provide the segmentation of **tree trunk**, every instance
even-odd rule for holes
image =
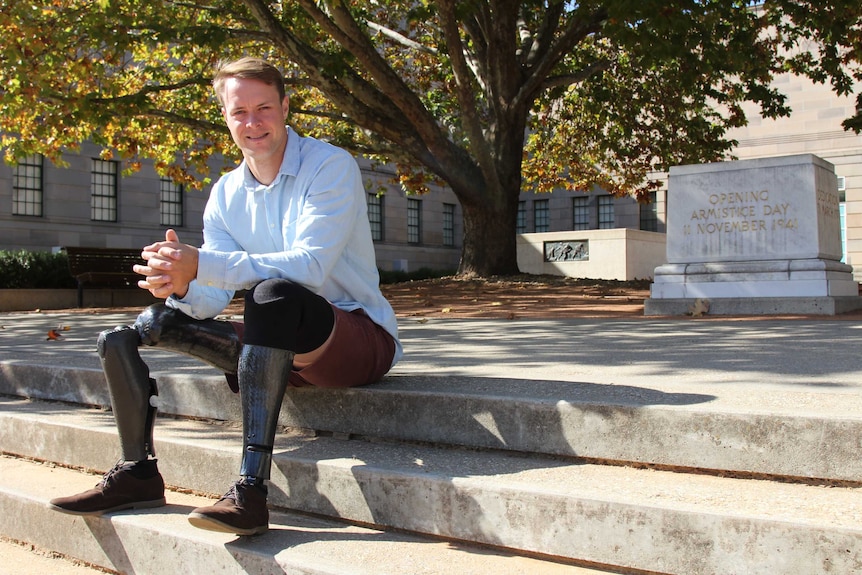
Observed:
[[[505,275],[513,275],[519,273],[516,248],[516,226],[518,203],[518,194],[512,194],[499,205],[489,204],[478,205],[462,203],[464,219],[464,241],[458,275],[486,277]]]

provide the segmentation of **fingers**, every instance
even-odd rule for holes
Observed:
[[[155,242],[144,247],[142,251],[142,258],[148,259],[147,254],[157,253],[165,258],[174,259],[180,259],[182,256],[182,245],[179,241],[179,237],[175,230],[169,228],[165,233],[165,241]]]
[[[138,286],[149,291],[158,298],[165,298],[171,296],[177,289],[176,295],[182,297],[188,292],[188,284],[194,277],[196,270],[196,252],[194,248],[180,243],[178,235],[174,229],[168,229],[165,233],[165,241],[157,242],[144,247],[142,253],[142,258],[146,261],[146,265],[133,265],[133,271],[146,277],[138,282]],[[184,251],[189,251],[186,260],[182,263]],[[178,283],[173,282],[175,276]]]
[[[164,299],[170,296],[174,291],[173,283],[155,284],[149,281],[142,280],[138,282],[138,287],[147,290],[156,297]]]

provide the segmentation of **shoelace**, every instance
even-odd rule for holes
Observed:
[[[101,488],[106,487],[108,483],[112,480],[114,475],[120,471],[122,467],[125,462],[121,459],[114,465],[112,469],[105,474],[100,482],[97,487]]]
[[[232,500],[239,504],[239,494],[237,488],[240,482],[235,482],[230,488],[221,498],[219,501]]]
[[[227,492],[223,495],[219,501],[228,500],[233,500],[237,505],[241,506],[244,498],[244,491],[248,489],[261,489],[265,495],[266,491],[265,488],[254,484],[244,479],[241,479],[233,484]]]

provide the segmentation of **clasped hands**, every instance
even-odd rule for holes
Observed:
[[[188,291],[190,282],[196,278],[198,263],[198,249],[191,245],[180,243],[177,233],[172,229],[167,229],[165,236],[165,241],[154,243],[144,247],[142,253],[142,258],[146,261],[146,265],[133,265],[133,271],[144,276],[145,279],[138,281],[138,286],[149,291],[158,298],[166,298],[173,294],[180,298],[184,297]]]

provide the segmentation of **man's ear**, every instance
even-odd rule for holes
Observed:
[[[285,96],[282,102],[283,114],[285,120],[287,119],[289,111],[289,97]]]

